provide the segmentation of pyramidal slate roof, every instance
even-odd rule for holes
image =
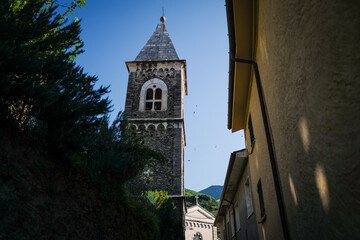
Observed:
[[[156,29],[146,44],[140,52],[134,61],[145,61],[168,60],[179,60],[179,59],[172,42],[163,22],[159,23]]]

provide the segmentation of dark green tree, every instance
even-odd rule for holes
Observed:
[[[93,129],[94,130],[88,139],[87,143],[85,144],[87,149],[85,164],[93,177],[104,177],[108,180],[113,182],[122,183],[136,176],[138,172],[151,162],[156,161],[163,164],[165,160],[161,153],[152,150],[144,144],[142,138],[136,137],[134,130],[128,127],[128,123],[124,113],[119,113],[117,117],[110,126],[109,122],[109,118],[106,116],[102,118],[98,127]]]
[[[82,52],[83,44],[79,36],[80,32],[80,21],[75,20],[68,24],[67,17],[75,8],[84,5],[84,0],[74,0],[66,5],[61,5],[62,14],[58,4],[52,0],[1,0],[0,10],[0,121],[5,125],[10,125],[29,138],[35,144],[37,148],[42,147],[50,152],[55,153],[58,159],[68,159],[72,163],[85,168],[95,178],[101,177],[121,184],[133,177],[147,164],[153,160],[162,160],[162,155],[145,146],[142,140],[136,137],[128,126],[123,114],[119,114],[114,122],[110,126],[109,115],[111,107],[109,99],[104,96],[108,91],[108,87],[94,87],[98,77],[86,75],[82,68],[74,62],[75,57]]]
[[[93,215],[89,221],[100,229],[87,229],[90,235],[97,233],[104,238],[116,231],[130,235],[126,239],[145,239],[145,237],[133,238],[133,232],[137,236],[155,236],[150,238],[155,239],[160,236],[160,227],[167,229],[173,223],[164,221],[171,218],[172,204],[166,204],[157,215],[153,213],[136,199],[126,194],[121,184],[134,177],[150,162],[163,160],[163,156],[147,147],[143,143],[128,126],[124,114],[119,114],[114,122],[110,125],[109,116],[111,109],[110,101],[106,96],[109,87],[94,87],[98,77],[87,75],[74,61],[77,55],[82,52],[83,43],[80,38],[80,21],[76,20],[71,22],[66,18],[75,8],[83,5],[85,0],[74,0],[60,7],[55,0],[0,0],[0,141],[2,132],[10,132],[19,139],[25,139],[24,143],[18,144],[21,153],[31,145],[34,153],[43,156],[36,159],[36,164],[26,165],[27,158],[19,153],[18,159],[7,159],[6,154],[0,158],[0,183],[13,192],[14,199],[3,201],[8,198],[7,194],[0,195],[0,210],[7,213],[0,216],[0,238],[9,239],[50,239],[50,236],[67,236],[69,232],[57,231],[59,224],[48,225],[46,220],[54,214],[62,215],[64,203],[55,201],[59,197],[65,197],[70,203],[81,201]],[[77,219],[84,212],[80,205],[73,209],[71,204],[65,207],[74,211],[74,215],[64,214],[70,223],[84,225],[89,219]],[[38,200],[36,205],[31,202],[35,194],[27,189],[32,189],[31,181],[36,181],[42,195],[36,195],[40,199],[53,199],[47,203]],[[145,229],[140,229],[134,223],[126,226],[117,222],[123,219],[138,222]],[[20,205],[17,195],[31,207]],[[58,188],[61,181],[67,188]],[[173,237],[180,232],[165,234]],[[19,191],[18,186],[25,186]],[[12,184],[13,177],[17,182]]]
[[[44,144],[54,151],[63,152],[70,156],[74,153],[80,153],[88,136],[88,130],[98,126],[103,116],[110,111],[110,99],[102,97],[108,92],[108,88],[102,86],[97,89],[93,86],[98,79],[94,76],[90,76],[84,73],[81,67],[76,65],[74,61],[77,54],[81,53],[83,44],[79,36],[81,30],[79,25],[80,21],[76,20],[67,24],[66,15],[78,5],[84,4],[82,1],[74,1],[64,13],[58,13],[58,7],[53,1],[47,0],[1,0],[0,10],[0,113],[2,122],[11,123],[20,130],[28,133],[37,140],[36,144]]]
[[[154,214],[158,217],[158,222],[160,230],[160,239],[184,239],[182,221],[179,219],[174,218],[174,213],[175,207],[172,200],[168,195],[167,191],[149,191],[142,194],[142,199],[146,205],[148,205],[150,210],[152,210]]]

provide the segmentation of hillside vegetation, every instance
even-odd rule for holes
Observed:
[[[199,200],[199,205],[204,208],[215,216],[216,216],[218,209],[219,206],[219,202],[214,199],[214,198],[210,196],[205,194],[199,193],[195,191],[187,189],[185,189],[186,206],[188,207],[193,206],[196,204],[196,200],[195,196],[197,196],[199,197],[198,202]]]

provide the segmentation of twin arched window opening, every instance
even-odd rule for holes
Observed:
[[[145,82],[141,88],[140,93],[139,111],[166,111],[167,109],[168,88],[164,81],[161,80],[157,78],[153,78]]]
[[[162,92],[161,88],[157,88],[156,84],[155,86],[154,84],[151,89],[151,87],[147,89],[146,94],[145,106],[145,110],[161,110],[162,100]]]

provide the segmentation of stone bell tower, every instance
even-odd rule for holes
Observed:
[[[126,102],[125,108],[131,128],[136,129],[137,134],[144,136],[146,144],[154,149],[161,151],[165,157],[167,162],[163,165],[150,168],[142,173],[140,177],[130,184],[132,189],[145,190],[164,190],[179,203],[179,208],[183,209],[184,183],[184,151],[185,141],[184,118],[184,97],[187,93],[186,66],[186,61],[179,59],[165,26],[165,17],[161,17],[161,23],[157,25],[156,29],[146,44],[135,59],[135,61],[126,62],[129,74]]]

